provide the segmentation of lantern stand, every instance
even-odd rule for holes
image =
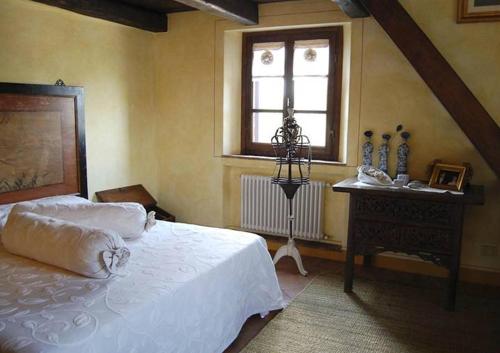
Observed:
[[[295,245],[293,233],[293,223],[294,219],[293,210],[293,199],[298,189],[303,185],[309,184],[309,180],[311,163],[311,145],[308,137],[302,134],[302,129],[296,122],[293,109],[288,107],[288,115],[283,120],[283,126],[279,128],[271,139],[271,143],[276,156],[276,163],[275,172],[272,178],[272,183],[280,186],[284,192],[288,200],[289,220],[289,232],[287,244],[279,248],[275,255],[273,262],[275,265],[283,256],[291,256],[295,261],[299,271],[305,277],[308,272],[304,269],[299,251]]]

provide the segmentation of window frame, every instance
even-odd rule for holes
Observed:
[[[253,142],[253,114],[255,110],[266,112],[266,109],[253,109],[253,88],[252,75],[253,47],[254,43],[285,42],[285,70],[284,77],[285,81],[283,105],[284,115],[286,111],[287,98],[291,96],[291,103],[293,107],[293,78],[294,42],[298,40],[329,39],[329,66],[327,96],[326,123],[326,147],[312,146],[313,159],[333,161],[338,161],[339,155],[339,149],[342,79],[343,26],[331,26],[327,27],[307,28],[259,32],[248,32],[243,34],[242,57],[242,93],[241,122],[241,155],[274,156],[274,152],[270,143],[261,143]],[[296,110],[295,113],[314,113],[314,110]],[[267,110],[271,112],[281,112],[278,110]]]

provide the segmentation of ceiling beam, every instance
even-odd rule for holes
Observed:
[[[363,5],[377,21],[398,47],[462,130],[498,177],[500,177],[500,128],[497,124],[426,35],[403,7],[398,0],[360,0]]]
[[[178,0],[174,0],[177,2],[197,9],[211,13],[215,15],[239,22],[246,25],[253,25],[258,24],[258,4],[250,0]]]
[[[46,4],[88,16],[98,18],[132,27],[155,32],[167,32],[167,17],[165,14],[129,5],[118,1],[106,0],[32,0],[37,2]]]
[[[352,18],[356,18],[369,17],[370,15],[369,13],[360,2],[359,0],[331,0],[334,2],[338,5],[345,14]]]

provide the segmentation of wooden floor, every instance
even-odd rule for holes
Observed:
[[[298,294],[306,288],[317,275],[323,272],[330,272],[343,273],[343,263],[331,261],[323,259],[303,257],[304,266],[309,273],[307,277],[304,277],[299,274],[292,258],[288,257],[283,257],[277,265],[276,269],[280,285],[283,292],[284,298],[287,303],[291,302]],[[382,280],[397,281],[401,283],[410,283],[417,286],[427,288],[443,288],[443,295],[446,282],[444,279],[412,274],[367,267],[357,266],[355,270],[355,276],[360,276]],[[236,340],[226,349],[224,353],[236,353],[241,351],[260,331],[270,321],[280,312],[276,311],[269,314],[266,318],[262,319],[259,315],[255,315],[248,319]],[[492,297],[496,297],[500,296],[500,287],[493,287],[464,283],[460,283],[459,286],[462,291],[472,293],[481,293],[482,296]]]
[[[328,269],[331,265],[335,266],[340,270],[340,263],[330,261],[316,258],[304,258],[304,265],[309,274],[305,277],[299,274],[295,265],[294,260],[290,257],[283,257],[276,266],[276,270],[285,301],[288,303],[294,298],[322,271]],[[241,351],[260,331],[268,322],[274,318],[279,311],[276,311],[269,314],[266,318],[262,319],[259,315],[255,315],[248,319],[236,340],[226,349],[224,353],[236,353]]]

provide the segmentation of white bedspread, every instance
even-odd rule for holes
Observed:
[[[109,280],[90,279],[53,267],[10,254],[0,245],[0,352],[54,353],[59,352],[85,353],[144,352],[209,353],[222,352],[237,336],[242,325],[249,316],[281,308],[283,302],[275,271],[264,240],[253,234],[175,223],[159,222],[155,228],[140,239],[127,242],[132,254],[126,276]]]

